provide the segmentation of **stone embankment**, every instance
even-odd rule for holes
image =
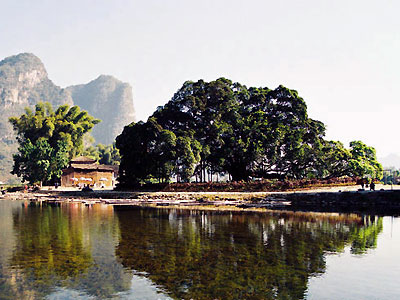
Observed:
[[[373,212],[373,211],[381,213],[400,213],[400,190],[380,190],[378,191],[359,191],[337,192],[305,193],[291,193],[284,196],[291,203],[290,208],[296,210],[306,210],[329,211],[346,211]]]

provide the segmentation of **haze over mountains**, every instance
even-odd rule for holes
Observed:
[[[114,141],[116,136],[122,132],[123,127],[135,119],[131,86],[111,76],[102,75],[89,83],[62,88],[54,84],[48,77],[47,71],[39,58],[33,54],[27,53],[23,53],[6,58],[0,62],[0,182],[10,179],[9,173],[12,167],[12,153],[16,153],[17,147],[12,128],[8,122],[9,116],[17,116],[24,112],[24,108],[28,106],[32,107],[40,101],[50,102],[55,108],[62,104],[77,105],[102,121],[94,127],[91,133],[97,143],[110,144]]]
[[[102,121],[92,129],[91,134],[95,139],[97,143],[108,144],[113,143],[117,135],[121,133],[124,126],[130,123],[134,120],[134,115],[132,95],[132,88],[128,83],[124,83],[111,76],[106,75],[102,75],[87,84],[71,86],[65,89],[71,94],[74,104],[79,106],[83,109],[88,111],[89,113]]]
[[[391,168],[400,169],[400,156],[394,153],[392,153],[384,157],[382,157],[378,159],[381,164],[382,164],[384,168]]]

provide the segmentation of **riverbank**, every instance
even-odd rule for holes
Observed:
[[[222,210],[260,210],[267,209],[331,212],[362,212],[386,214],[400,213],[400,186],[393,186],[376,185],[377,191],[358,190],[359,186],[324,187],[315,189],[308,189],[285,192],[127,192],[108,190],[96,190],[92,192],[84,192],[76,190],[44,190],[33,192],[24,192],[8,193],[2,196],[2,199],[35,201],[51,203],[69,202],[89,204],[101,203],[111,205],[170,207]]]

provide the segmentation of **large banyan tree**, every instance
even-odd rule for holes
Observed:
[[[275,89],[248,87],[224,78],[209,82],[201,80],[196,82],[186,81],[168,103],[158,108],[146,122],[133,123],[125,127],[121,135],[117,137],[116,143],[121,152],[120,183],[124,186],[150,180],[167,181],[174,175],[181,181],[188,182],[194,175],[201,181],[206,181],[206,174],[229,174],[236,181],[252,178],[302,178],[306,177],[325,178],[356,174],[351,174],[352,164],[352,150],[345,149],[341,143],[324,140],[325,126],[322,122],[308,118],[306,102],[296,92],[281,85]],[[367,163],[377,164],[377,169],[372,168],[373,173],[378,169],[375,150],[368,146],[370,157],[363,157]]]

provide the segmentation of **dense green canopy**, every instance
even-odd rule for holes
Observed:
[[[100,122],[100,120],[95,119],[85,111],[81,111],[78,106],[69,107],[68,105],[62,105],[54,112],[50,103],[38,103],[35,108],[35,113],[26,107],[25,113],[19,117],[11,117],[9,120],[12,125],[17,135],[17,140],[19,144],[18,153],[14,155],[14,165],[12,173],[31,183],[53,181],[61,176],[61,171],[67,164],[69,159],[79,154],[83,151],[83,136],[92,129],[94,125]]]
[[[113,144],[109,145],[97,144],[96,146],[92,146],[92,145],[88,147],[84,150],[83,155],[91,158],[95,159],[98,163],[108,165],[119,165],[120,163],[120,156],[119,151],[116,147],[115,142]]]
[[[324,140],[325,126],[322,122],[308,118],[306,102],[298,95],[297,91],[281,86],[275,89],[248,87],[223,78],[210,82],[200,80],[196,82],[187,81],[183,85],[166,105],[157,108],[147,122],[131,123],[116,140],[122,157],[120,179],[121,184],[135,183],[153,179],[166,179],[175,174],[180,181],[189,181],[194,174],[202,181],[206,181],[206,174],[221,173],[230,174],[233,180],[247,180],[251,177],[262,178],[297,178],[314,177],[323,178],[347,175],[366,175],[377,176],[379,172],[363,172],[352,160],[360,161],[362,155],[371,156],[371,159],[361,159],[375,170],[380,168],[374,151],[368,151],[360,155],[346,149],[340,143]]]

